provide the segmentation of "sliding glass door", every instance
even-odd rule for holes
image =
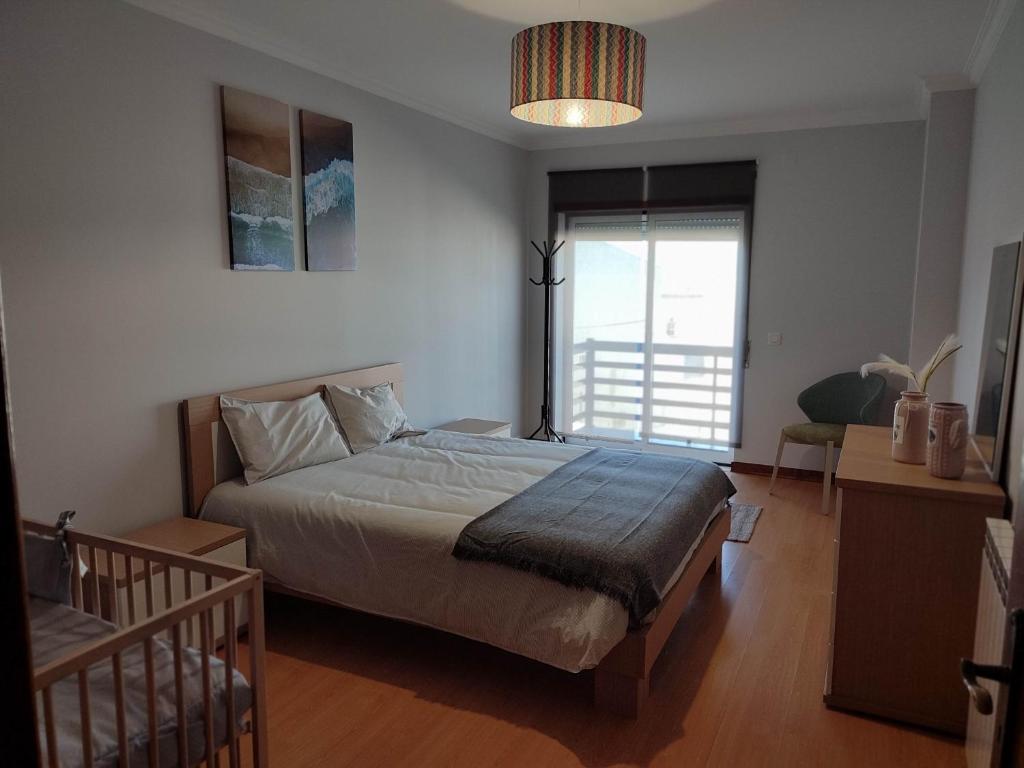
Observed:
[[[632,444],[636,447],[699,454],[712,460],[728,461],[739,440],[739,420],[746,331],[746,214],[742,211],[688,212],[645,215],[569,217],[565,222],[565,273],[567,280],[558,296],[555,350],[556,415],[560,431],[582,439]]]

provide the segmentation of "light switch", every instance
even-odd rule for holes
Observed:
[[[780,346],[782,343],[782,334],[778,332],[773,332],[768,334],[768,344],[771,346]]]

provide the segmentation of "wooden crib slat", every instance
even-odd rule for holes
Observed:
[[[45,687],[42,692],[44,717],[45,723],[45,733],[47,749],[48,764],[49,768],[58,768],[59,764],[58,746],[57,741],[53,708],[52,690],[51,687]]]
[[[159,768],[158,732],[157,711],[157,700],[152,637],[146,637],[143,641],[145,668],[146,692],[148,720],[148,760],[150,768]]]
[[[92,614],[98,617],[102,616],[100,600],[99,579],[97,569],[96,547],[91,545],[87,547],[88,557],[88,564],[90,572],[89,577]]]
[[[126,585],[128,621],[130,625],[134,625],[136,621],[135,594],[134,558],[130,555],[125,555],[125,569],[127,581]]]
[[[204,722],[206,746],[206,763],[208,767],[213,765],[215,756],[213,723],[214,719],[212,696],[212,685],[210,667],[210,657],[213,651],[211,642],[209,638],[209,620],[210,616],[208,611],[202,611],[199,615],[199,626],[202,655],[202,676],[204,711],[205,718]]]
[[[229,632],[225,624],[225,643],[230,643],[231,647],[232,656],[237,666],[238,658],[238,641],[237,614],[238,598],[231,599],[232,626],[232,630]]]
[[[210,634],[211,641],[210,650],[211,653],[215,651],[217,646],[216,641],[213,613],[212,608],[209,613],[208,626],[207,628]],[[209,574],[205,574],[204,583],[204,591],[209,593],[213,588],[213,577]]]
[[[187,734],[188,726],[185,702],[185,686],[182,657],[182,629],[180,623],[176,623],[172,630],[176,709],[178,745],[178,764],[184,766],[190,765]]]
[[[258,579],[247,594],[249,623],[248,627],[250,666],[250,682],[252,693],[252,743],[254,768],[267,768],[269,761],[266,726],[267,721],[264,670],[265,641],[263,632],[264,616],[262,581]]]
[[[164,599],[163,606],[165,610],[169,609],[173,604],[172,581],[171,567],[168,564],[164,564],[163,569],[163,585]],[[169,640],[171,635],[169,630],[165,636]]]
[[[193,595],[192,584],[192,571],[189,569],[184,569],[183,573],[185,598],[187,600],[191,599]],[[194,647],[193,620],[191,616],[186,620],[187,634],[187,639],[188,645]]]
[[[217,647],[218,638],[216,636],[216,632],[213,609],[211,608],[208,614],[208,620],[209,644],[210,652],[213,653]],[[213,589],[214,581],[212,574],[205,574],[205,590],[209,591]],[[219,768],[220,764],[220,756],[219,751],[214,753],[213,764],[215,768]],[[231,696],[232,702],[233,707],[233,696]]]
[[[168,608],[173,604],[172,593],[172,575],[170,566],[164,566],[163,573],[164,601],[164,607]]]
[[[70,548],[72,556],[72,604],[74,608],[84,612],[84,602],[81,569],[81,558],[80,549],[78,544],[71,544]]]
[[[116,653],[111,656],[113,672],[116,723],[119,754],[119,763],[122,768],[128,768],[130,757],[128,746],[125,707],[125,697],[122,659],[120,653]]]
[[[239,754],[236,730],[236,724],[233,675],[236,664],[235,647],[230,638],[235,634],[235,603],[233,598],[225,601],[223,605],[224,619],[225,645],[224,663],[227,731],[227,742],[229,757],[229,764],[231,768],[239,768]]]
[[[117,587],[117,578],[116,574],[114,552],[108,549],[106,552],[107,586],[108,598],[110,606],[110,613],[109,620],[116,625],[120,626]]]
[[[144,572],[145,600],[147,618],[152,617],[154,612],[154,594],[152,574],[152,561],[143,558]]]
[[[88,669],[78,671],[78,680],[80,711],[81,740],[84,768],[90,768],[93,764],[93,757],[91,723],[91,708],[88,683]]]

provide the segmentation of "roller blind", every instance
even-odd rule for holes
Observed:
[[[566,211],[622,209],[638,207],[642,205],[644,193],[644,169],[640,167],[627,168],[556,172],[549,173],[549,203],[551,211],[556,213]]]
[[[632,210],[665,208],[734,206],[746,208],[753,205],[757,172],[756,160],[743,161],[555,172],[549,172],[549,205],[552,213],[610,210]]]
[[[645,203],[650,208],[716,206],[728,205],[749,206],[753,204],[757,170],[756,161],[742,161],[699,164],[656,166],[647,168],[647,190]]]

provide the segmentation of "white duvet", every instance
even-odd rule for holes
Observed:
[[[583,453],[587,448],[532,441],[467,435],[434,430],[421,436],[401,439],[350,458],[298,470],[246,487],[239,479],[219,484],[206,498],[200,517],[247,529],[250,566],[263,569],[268,580],[366,612],[414,622],[472,638],[572,672],[593,667],[627,634],[628,613],[617,601],[592,591],[567,587],[549,579],[496,564],[459,561],[450,552],[464,525]]]

